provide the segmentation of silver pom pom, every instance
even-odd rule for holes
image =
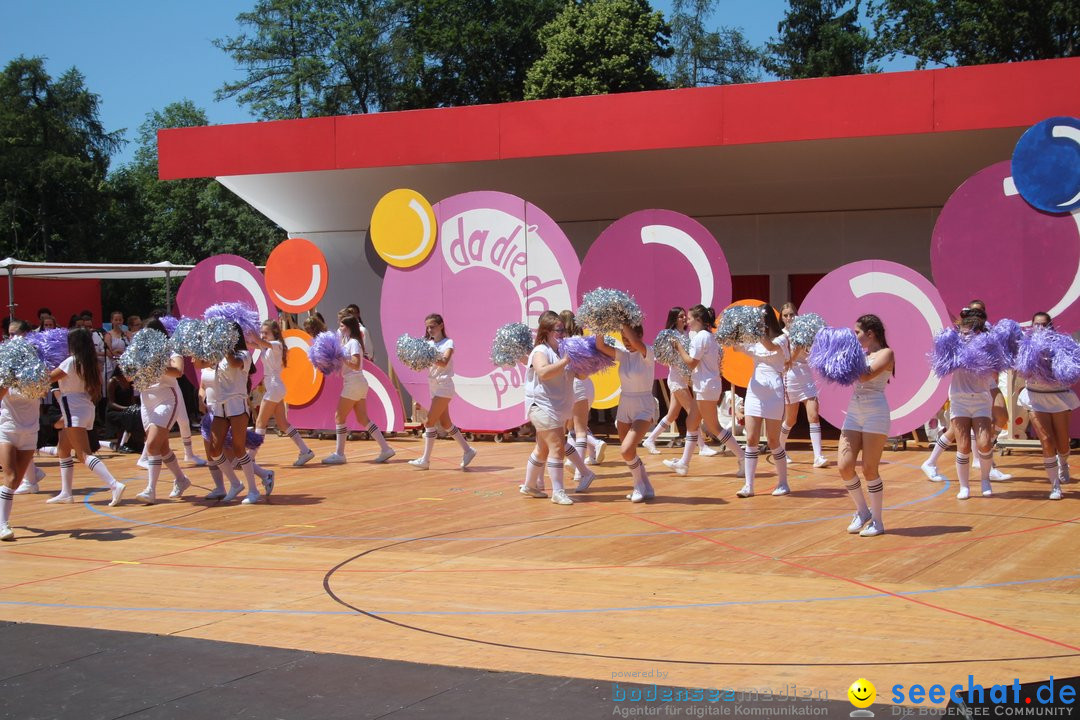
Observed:
[[[136,333],[131,343],[119,359],[119,365],[123,373],[130,378],[137,389],[144,390],[160,381],[168,366],[171,354],[171,346],[168,338],[165,334],[153,329],[145,328]]]
[[[675,348],[675,343],[680,344],[684,351],[688,352],[689,342],[689,336],[674,329],[666,329],[659,332],[653,345],[656,361],[673,369],[677,372],[687,376],[691,374],[682,357]]]
[[[184,317],[178,323],[172,334],[171,340],[175,352],[186,357],[193,357],[195,349],[199,343],[199,338],[205,323],[199,319]]]
[[[414,370],[420,371],[428,369],[434,364],[437,357],[437,352],[433,344],[425,339],[412,337],[404,333],[397,341],[396,349],[399,360],[408,367]]]
[[[14,337],[0,344],[0,386],[6,387],[27,398],[39,398],[45,396],[49,389],[49,370],[36,349],[30,342],[20,337]]]
[[[512,367],[525,362],[534,345],[533,335],[528,326],[522,323],[510,323],[499,328],[496,333],[492,344],[491,359],[492,364],[498,367]]]
[[[239,339],[239,334],[234,323],[222,318],[212,318],[206,322],[199,335],[199,341],[193,350],[192,357],[209,364],[216,364],[227,355],[232,353]]]
[[[825,322],[821,316],[815,313],[807,313],[793,318],[788,333],[792,347],[810,348],[819,331],[825,327]]]
[[[643,324],[644,316],[639,306],[633,298],[625,292],[613,289],[599,288],[584,295],[576,314],[577,321],[583,326],[598,334],[619,332],[623,325],[638,326]]]
[[[762,306],[736,305],[723,310],[718,328],[715,334],[716,341],[723,346],[735,346],[756,342],[766,335],[764,320],[766,309]]]

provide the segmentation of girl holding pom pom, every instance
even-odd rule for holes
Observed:
[[[558,343],[565,333],[565,326],[557,313],[548,310],[540,316],[534,346],[527,362],[525,393],[526,417],[534,426],[536,433],[536,445],[528,460],[524,482],[519,489],[522,494],[532,497],[542,498],[548,496],[540,489],[545,465],[552,483],[551,501],[556,504],[573,505],[563,486],[565,438],[563,432],[566,422],[571,418],[574,400],[572,377],[568,372],[569,357],[558,357]]]
[[[460,466],[464,470],[476,455],[476,451],[469,444],[460,431],[451,421],[449,410],[449,404],[455,393],[453,363],[454,344],[452,340],[446,336],[443,318],[438,314],[430,314],[425,319],[425,337],[434,347],[437,353],[435,361],[429,371],[429,390],[432,396],[431,403],[424,425],[424,449],[421,457],[408,461],[410,465],[422,470],[428,469],[439,427],[447,428],[446,432],[457,441],[463,452],[463,456]]]
[[[791,351],[790,366],[784,378],[787,395],[784,420],[781,426],[780,439],[781,448],[785,450],[788,437],[797,420],[800,402],[805,406],[814,456],[813,467],[818,468],[826,467],[828,463],[822,452],[822,436],[819,413],[818,390],[812,373],[806,359],[806,349],[801,347],[793,347]],[[782,305],[781,314],[785,335],[789,332],[792,321],[798,316],[798,311],[794,303],[789,302]]]
[[[237,323],[232,322],[237,338],[235,345],[217,365],[214,371],[216,382],[216,398],[206,403],[213,416],[211,428],[212,442],[217,454],[211,458],[211,464],[221,467],[227,462],[223,452],[226,433],[232,431],[232,449],[237,460],[235,464],[244,474],[249,492],[242,503],[247,504],[257,503],[261,496],[256,486],[253,462],[245,446],[246,429],[250,418],[248,411],[248,377],[252,358],[248,351],[243,331]],[[227,502],[234,500],[241,489],[239,485],[233,485],[223,499]]]
[[[618,370],[621,390],[616,419],[616,425],[621,444],[621,455],[628,466],[634,481],[634,490],[627,498],[632,502],[639,503],[654,497],[655,493],[645,468],[637,454],[637,447],[655,418],[655,401],[652,394],[655,360],[653,349],[642,341],[643,328],[639,326],[624,325],[622,329],[622,339],[628,350],[622,350],[608,346],[600,336],[596,336],[596,349],[619,362]]]
[[[888,347],[882,322],[875,314],[862,315],[856,322],[854,330],[860,344],[867,354],[868,372],[859,377],[846,413],[838,448],[838,467],[845,486],[857,509],[846,531],[866,537],[876,536],[884,533],[883,512],[883,485],[878,468],[890,425],[890,410],[884,392],[891,373],[895,373],[894,351]],[[861,451],[870,502],[868,507],[856,469],[856,462]]]
[[[273,418],[279,431],[283,432],[296,444],[299,454],[292,466],[301,467],[316,456],[300,436],[296,428],[290,425],[284,403],[286,388],[281,376],[288,359],[280,324],[273,320],[265,320],[260,327],[260,338],[253,338],[253,343],[263,348],[264,386],[266,391],[263,397],[255,423],[255,433],[264,436],[271,418]]]
[[[564,450],[568,462],[575,466],[576,492],[585,492],[596,476],[586,465],[602,463],[606,448],[606,443],[595,438],[588,426],[589,412],[594,401],[595,391],[591,377],[575,375],[573,381],[574,402],[572,419],[567,423],[570,432]],[[569,310],[564,310],[559,314],[565,329],[565,337],[582,336],[582,330],[577,324],[574,314]]]
[[[345,442],[348,431],[346,423],[350,412],[354,413],[358,421],[380,446],[380,452],[373,462],[385,463],[397,453],[390,447],[378,426],[369,420],[366,408],[366,399],[368,384],[363,373],[363,348],[361,344],[362,330],[356,317],[350,314],[346,314],[341,317],[339,324],[339,332],[344,348],[345,360],[341,370],[344,384],[335,415],[336,425],[336,451],[322,460],[323,464],[343,464],[347,461],[345,455]]]
[[[752,497],[758,457],[758,445],[763,423],[768,444],[777,469],[778,483],[772,495],[789,495],[786,453],[780,441],[781,423],[786,405],[785,399],[784,376],[787,369],[788,349],[776,313],[771,305],[764,306],[764,333],[754,345],[744,345],[742,349],[754,361],[754,371],[747,389],[744,407],[746,431],[745,462],[745,485],[736,493],[738,497]]]
[[[184,373],[183,356],[171,352],[166,370],[159,379],[141,392],[141,418],[146,440],[148,484],[145,490],[137,495],[137,499],[148,505],[156,503],[156,488],[163,464],[167,465],[176,477],[170,497],[179,498],[190,485],[190,481],[183,473],[169,444],[169,434],[180,412],[186,411],[177,380]],[[147,323],[141,332],[159,332],[167,336],[165,325],[155,317]]]

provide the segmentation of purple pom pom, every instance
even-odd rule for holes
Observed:
[[[48,330],[31,332],[26,337],[28,341],[36,347],[40,358],[44,361],[50,371],[56,368],[69,356],[67,335],[69,331],[65,328],[56,328]]]
[[[221,318],[237,324],[245,334],[257,334],[260,325],[259,314],[249,306],[243,303],[218,303],[208,308],[204,313],[204,318],[208,320],[215,318]]]
[[[211,426],[213,418],[211,413],[208,412],[203,415],[200,425],[201,434],[204,440],[211,440]]]
[[[1012,364],[1013,358],[1008,352],[1003,342],[1003,338],[989,332],[985,332],[972,335],[963,344],[961,355],[961,367],[966,370],[978,374],[997,373],[1009,368]]]
[[[931,368],[938,377],[944,377],[962,366],[962,354],[964,344],[959,332],[954,328],[944,328],[935,335],[932,349],[929,355]]]
[[[809,365],[827,381],[842,385],[851,385],[870,370],[865,352],[851,328],[836,328],[824,327],[817,334],[808,361]]]
[[[614,365],[614,360],[596,349],[594,336],[572,336],[559,340],[559,355],[569,357],[568,369],[573,375],[588,376],[604,370]]]
[[[265,437],[255,432],[250,428],[246,431],[245,444],[246,449],[257,449],[263,444]],[[200,426],[201,434],[204,439],[208,441],[212,438],[211,428],[214,417],[208,411],[203,417]],[[231,448],[232,442],[232,432],[230,427],[227,431],[224,440],[224,445]]]
[[[160,321],[165,328],[168,335],[171,337],[179,324],[180,319],[171,315],[164,315],[159,318]]]
[[[252,429],[249,428],[246,432],[245,443],[246,449],[257,449],[262,445],[265,439],[265,436],[257,433]]]
[[[1021,341],[1025,335],[1023,330],[1017,322],[1006,318],[999,321],[993,325],[991,332],[995,336],[1005,349],[1011,364],[1017,353]]]
[[[314,367],[325,375],[329,375],[339,371],[344,363],[344,350],[336,333],[328,330],[317,335],[313,340],[308,351],[308,357]]]

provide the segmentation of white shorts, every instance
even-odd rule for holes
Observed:
[[[686,378],[674,373],[669,373],[667,380],[669,391],[673,393],[679,390],[689,389],[689,384]]]
[[[455,385],[452,377],[443,377],[439,378],[429,378],[429,390],[432,397],[454,398],[455,392]]]
[[[595,388],[591,379],[587,378],[583,380],[575,378],[573,382],[574,400],[575,404],[582,401],[586,401],[590,407],[593,403],[595,398]]]
[[[989,391],[977,393],[949,393],[949,400],[950,406],[949,413],[951,418],[977,418],[981,417],[992,418],[993,397]]]
[[[143,393],[140,411],[143,428],[148,429],[153,425],[169,430],[176,421],[178,414],[178,408],[182,406],[183,402],[178,389],[170,389],[159,392],[152,393]]]
[[[362,373],[351,374],[345,377],[341,397],[348,400],[357,401],[366,399],[368,391],[368,384],[366,379]]]
[[[784,415],[784,396],[782,387],[776,388],[758,383],[752,380],[747,390],[744,402],[744,413],[746,417],[754,417],[772,420],[782,420]]]
[[[565,426],[565,422],[557,418],[553,415],[537,405],[533,405],[528,409],[527,418],[537,431],[558,430],[562,430]]]
[[[36,451],[38,432],[37,428],[20,430],[15,428],[0,428],[0,444],[9,444],[19,451]]]
[[[853,394],[849,404],[842,428],[843,430],[888,436],[891,423],[890,412],[884,393],[873,393],[866,395]]]
[[[286,393],[286,388],[283,382],[279,379],[275,380],[264,382],[264,388],[265,392],[263,398],[264,401],[279,403],[284,400]]]
[[[651,393],[630,393],[622,392],[620,398],[616,418],[617,422],[629,424],[639,421],[653,422],[656,418],[656,402]]]
[[[722,390],[722,381],[717,377],[709,380],[699,385],[695,385],[694,390],[694,396],[696,400],[709,401],[717,402],[720,399]]]
[[[786,399],[789,404],[800,403],[810,399],[818,397],[819,392],[812,374],[808,371],[806,372],[792,372],[788,374],[786,388]]]
[[[238,396],[234,396],[225,399],[210,406],[210,411],[215,418],[229,418],[248,414],[248,408],[246,398]]]
[[[95,407],[86,394],[72,394],[70,395],[62,395],[59,403],[65,426],[69,428],[77,427],[88,429],[93,428],[95,417]]]
[[[1017,402],[1020,406],[1034,412],[1052,413],[1063,412],[1070,412],[1080,407],[1080,401],[1075,392],[1069,389],[1064,389],[1056,391],[1038,391],[1025,388],[1020,391]]]

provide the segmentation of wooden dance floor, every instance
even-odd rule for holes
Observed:
[[[469,472],[459,471],[460,452],[453,441],[438,441],[431,471],[418,472],[404,462],[419,454],[420,439],[392,438],[399,455],[388,465],[373,465],[374,442],[349,442],[346,466],[291,467],[296,447],[287,439],[270,436],[257,459],[278,474],[270,504],[225,506],[200,500],[210,484],[206,469],[187,469],[199,493],[146,508],[133,499],[146,480],[133,455],[102,455],[115,475],[130,483],[123,505],[112,509],[84,466],[76,469],[77,504],[45,505],[48,494],[16,496],[12,525],[19,539],[0,545],[0,620],[153,633],[455,666],[684,687],[807,691],[838,700],[859,676],[875,682],[882,703],[894,684],[966,683],[969,673],[982,685],[1080,675],[1080,489],[1070,483],[1061,502],[1051,502],[1039,454],[1025,451],[999,460],[1013,480],[995,484],[995,497],[957,501],[955,483],[930,484],[918,469],[923,450],[885,451],[886,536],[865,539],[844,532],[853,511],[834,467],[814,470],[808,446],[792,442],[792,496],[773,498],[774,468],[763,460],[755,498],[740,500],[731,457],[694,458],[690,476],[680,478],[660,464],[678,451],[644,457],[659,497],[644,505],[628,503],[629,473],[612,446],[591,491],[567,508],[517,493],[530,443],[483,443]],[[55,458],[39,458],[49,492],[59,485]],[[330,451],[330,442],[311,441],[320,458]],[[165,470],[158,494],[167,496],[172,480]],[[941,469],[955,476],[946,454]]]

